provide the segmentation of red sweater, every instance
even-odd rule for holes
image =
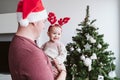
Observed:
[[[12,80],[54,80],[53,77],[53,73],[51,68],[51,64],[47,57],[40,48],[38,48],[34,42],[30,40],[23,37],[18,36],[16,35],[13,39],[10,46],[9,51],[9,66],[11,74]]]

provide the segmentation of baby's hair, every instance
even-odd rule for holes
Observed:
[[[48,29],[48,31],[49,33],[52,27],[57,27],[61,28],[62,31],[62,29],[60,25],[56,24],[52,25],[50,25]]]

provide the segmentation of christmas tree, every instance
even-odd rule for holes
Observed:
[[[117,78],[115,72],[115,68],[116,66],[114,62],[115,60],[114,53],[112,51],[108,51],[107,49],[109,45],[110,44],[105,43],[103,39],[104,35],[103,34],[99,34],[98,29],[100,29],[96,27],[94,23],[97,20],[95,19],[90,21],[89,18],[89,6],[87,6],[86,12],[86,16],[84,20],[79,24],[77,25],[82,28],[80,28],[76,29],[76,36],[72,37],[73,42],[67,44],[66,48],[68,52],[67,59],[66,63],[65,61],[67,72],[67,80],[120,80],[120,79]]]

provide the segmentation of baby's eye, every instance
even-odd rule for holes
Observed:
[[[52,34],[56,34],[58,33],[54,33]]]
[[[59,32],[58,35],[61,35]]]

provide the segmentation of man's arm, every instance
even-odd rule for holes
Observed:
[[[24,60],[21,67],[22,67],[22,72],[23,70],[24,76],[25,74],[28,79],[29,80],[55,80],[53,78],[53,74],[51,68],[52,67],[48,64],[46,56],[45,57],[44,53],[40,52],[42,53],[37,54],[39,53],[28,54]]]

